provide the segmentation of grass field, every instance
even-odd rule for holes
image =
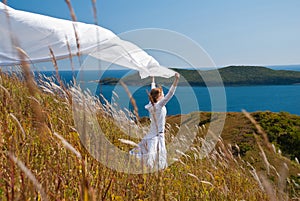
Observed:
[[[0,73],[0,148],[0,200],[295,200],[299,199],[299,180],[300,166],[296,161],[292,161],[272,149],[268,148],[269,144],[254,124],[242,113],[228,113],[224,129],[217,147],[204,159],[200,158],[199,153],[209,122],[199,126],[199,132],[188,152],[184,154],[174,163],[165,170],[149,174],[128,174],[115,171],[101,164],[90,155],[81,143],[80,136],[75,127],[72,106],[71,90],[57,85],[51,80],[38,86],[30,77]],[[114,145],[127,152],[132,146],[121,143],[118,139],[127,137],[115,124],[109,113],[104,111],[102,105],[95,101],[95,112],[102,130]],[[180,116],[170,116],[167,121],[170,126],[166,134],[167,142],[171,135],[175,135]],[[211,113],[199,113],[204,120],[210,118]],[[141,124],[147,127],[147,118]],[[95,100],[87,95],[89,101]],[[137,143],[138,139],[129,138]]]

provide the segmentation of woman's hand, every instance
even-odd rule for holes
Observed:
[[[180,76],[180,74],[176,72],[175,75],[175,79],[173,83],[174,86],[177,86]]]

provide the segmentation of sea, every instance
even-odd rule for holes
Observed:
[[[196,111],[223,112],[241,112],[243,109],[249,112],[261,111],[286,112],[293,114],[300,115],[300,84],[296,85],[269,85],[247,86],[206,87],[198,86],[178,86],[174,97],[168,102],[167,107],[168,115],[187,114]],[[120,78],[135,72],[124,70],[111,70],[106,72],[96,71],[86,71],[82,72],[62,71],[59,72],[61,78],[66,84],[70,84],[74,77],[84,90],[88,89],[92,94],[98,97],[105,104],[104,98],[111,104],[124,110],[133,111],[133,107],[127,94],[121,85],[109,85],[99,84],[98,80],[109,77]],[[139,116],[148,116],[148,111],[143,107],[149,102],[148,95],[151,86],[127,86],[135,101],[138,108]],[[54,76],[55,72],[49,71],[45,71],[41,73],[47,76]],[[170,86],[163,86],[164,93],[166,94]]]

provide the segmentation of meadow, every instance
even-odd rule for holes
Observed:
[[[101,129],[112,143],[120,149],[127,151],[132,148],[132,145],[122,143],[117,139],[126,138],[138,143],[138,139],[128,138],[123,131],[116,126],[110,111],[89,94],[81,91],[77,87],[65,86],[59,81],[59,74],[54,78],[48,78],[44,81],[34,81],[29,71],[28,65],[24,64],[19,73],[7,73],[1,72],[0,77],[1,110],[0,117],[0,157],[2,162],[0,166],[0,200],[7,200],[295,200],[299,199],[299,179],[300,165],[295,161],[283,156],[268,140],[265,133],[249,113],[228,113],[224,130],[216,148],[206,158],[200,157],[200,150],[210,121],[200,122],[197,135],[190,149],[165,170],[147,174],[127,174],[110,169],[93,158],[83,145],[75,126],[72,110],[72,93],[81,94],[90,105],[93,100],[94,109]],[[166,133],[167,143],[172,135],[176,135],[179,121],[178,116],[170,116],[167,121],[169,126]],[[211,114],[198,112],[202,119],[209,119]],[[140,121],[142,126],[148,126],[148,122],[145,118]]]

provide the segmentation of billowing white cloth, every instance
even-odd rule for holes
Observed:
[[[141,159],[142,159],[145,164],[150,168],[159,169],[163,169],[167,167],[167,153],[165,143],[165,138],[164,134],[165,130],[165,126],[167,111],[165,106],[173,96],[175,92],[176,87],[172,85],[170,89],[166,95],[160,100],[153,105],[150,101],[145,107],[149,112],[150,116],[150,129],[147,135],[143,137],[143,138],[136,148],[135,148],[129,152],[132,155],[136,156]],[[151,89],[155,88],[155,83],[151,83]]]
[[[132,43],[122,40],[109,30],[99,26],[55,18],[47,16],[16,10],[9,7],[0,2],[0,66],[20,64],[20,58],[16,50],[15,46],[22,48],[29,57],[27,60],[33,62],[50,61],[51,59],[49,48],[52,49],[57,59],[68,57],[69,53],[67,42],[68,41],[70,49],[72,55],[76,55],[78,51],[75,33],[75,29],[79,39],[80,54],[89,54],[99,59],[139,71],[142,78],[149,76],[158,76],[167,78],[173,76],[175,72],[165,67],[160,66],[156,60],[141,49]]]

